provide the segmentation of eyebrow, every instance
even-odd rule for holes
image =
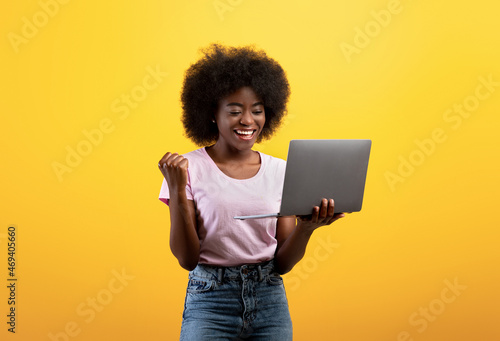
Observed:
[[[231,102],[226,105],[227,107],[232,106],[244,107],[243,106],[243,104],[235,102]],[[253,107],[261,105],[263,106],[264,104],[261,102],[257,102],[252,105],[252,107]]]

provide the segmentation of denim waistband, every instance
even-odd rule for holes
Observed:
[[[254,280],[262,281],[265,277],[274,272],[274,260],[270,260],[265,262],[260,263],[246,264],[238,266],[232,266],[228,267],[206,264],[198,264],[196,268],[190,272],[190,276],[193,276],[210,279],[217,280],[218,283],[222,283],[224,279],[229,280],[251,279]]]

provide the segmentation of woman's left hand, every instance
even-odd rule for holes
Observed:
[[[311,215],[302,216],[298,216],[298,228],[307,230],[312,232],[319,227],[326,225],[329,225],[335,221],[345,216],[345,213],[334,213],[334,199],[322,199],[321,206],[315,206]]]

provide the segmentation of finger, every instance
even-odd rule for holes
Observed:
[[[177,153],[175,153],[167,152],[162,158],[159,162],[159,166],[164,168],[167,162],[173,155],[177,155]]]
[[[313,223],[317,223],[319,219],[318,219],[320,211],[320,207],[316,206],[313,209],[313,210],[310,222],[311,221]]]
[[[172,168],[181,173],[187,173],[188,163],[188,159],[185,158],[181,156],[181,157],[176,159],[172,165]]]
[[[345,213],[337,213],[328,221],[327,225],[328,225],[341,218],[345,217]]]
[[[167,152],[160,160],[158,163],[158,166],[161,167],[162,167],[166,160],[171,154],[170,152]]]
[[[322,219],[326,218],[328,210],[328,203],[327,199],[323,198],[321,204],[321,206],[319,212],[319,218]]]
[[[332,199],[329,200],[328,209],[328,214],[327,212],[328,217],[333,217],[334,215],[334,200]]]
[[[168,152],[161,158],[160,162],[162,163],[164,162],[174,154],[177,154],[175,153]]]
[[[178,167],[184,170],[188,169],[189,165],[189,163],[188,159],[184,158],[179,162]]]
[[[166,166],[169,167],[170,167],[174,166],[177,160],[179,161],[182,159],[178,159],[183,157],[177,153],[173,153],[165,162]]]

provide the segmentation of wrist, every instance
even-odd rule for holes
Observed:
[[[180,189],[178,188],[169,188],[170,199],[173,200],[178,200],[187,199],[187,196],[185,188]]]
[[[310,226],[309,222],[298,219],[297,226],[296,228],[299,233],[307,237],[310,237],[313,233],[315,229],[314,227]]]

